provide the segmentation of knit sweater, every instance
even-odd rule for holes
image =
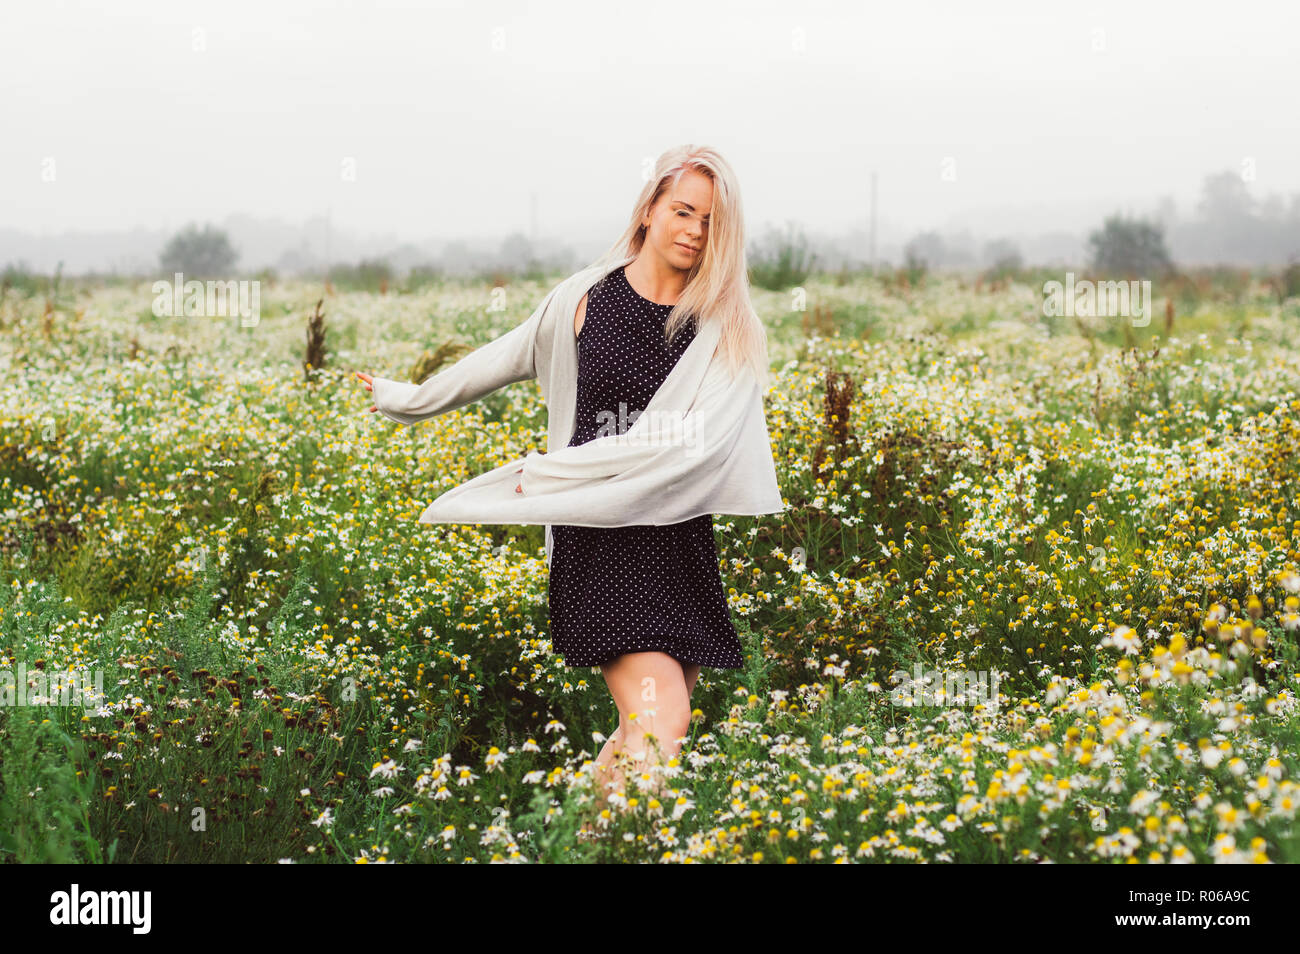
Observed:
[[[377,410],[396,423],[413,424],[469,404],[510,383],[537,378],[548,410],[547,453],[529,452],[442,493],[421,513],[418,523],[546,525],[546,557],[549,566],[553,545],[551,524],[603,527],[675,524],[703,514],[753,515],[783,512],[758,379],[748,366],[733,375],[718,344],[721,331],[718,320],[700,320],[695,336],[642,413],[624,430],[569,447],[576,426],[577,346],[573,325],[578,302],[599,279],[634,260],[632,256],[611,267],[597,263],[556,284],[526,321],[418,385],[373,376],[373,399]]]

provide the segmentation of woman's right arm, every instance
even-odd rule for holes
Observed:
[[[548,308],[558,289],[556,285],[529,318],[507,333],[483,345],[418,385],[375,376],[370,380],[375,408],[390,419],[405,424],[413,424],[465,406],[506,385],[536,377],[536,351],[537,335]]]

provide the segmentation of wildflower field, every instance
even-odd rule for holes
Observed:
[[[264,281],[257,325],[226,317],[156,317],[150,283],[84,283],[45,291],[7,288],[0,304],[0,505],[5,517],[0,583],[0,858],[22,862],[954,862],[1261,863],[1298,861],[1300,478],[1300,300],[1276,296],[1263,278],[1207,279],[1161,290],[1153,320],[1045,318],[1041,280],[890,275],[814,276],[795,292],[754,289],[775,371],[765,405],[786,513],[715,519],[721,569],[748,663],[742,671],[702,670],[691,733],[655,796],[649,775],[616,796],[599,838],[578,839],[593,759],[618,716],[598,669],[568,668],[550,651],[543,527],[416,525],[420,510],[442,491],[545,443],[546,411],[534,380],[410,428],[378,416],[352,371],[416,380],[523,321],[558,277],[502,285],[444,283],[386,293]],[[55,675],[102,671],[102,697],[87,706],[49,705]],[[309,319],[319,298],[324,319],[305,368]]]

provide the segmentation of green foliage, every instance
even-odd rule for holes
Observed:
[[[1290,299],[1300,297],[1300,259],[1293,259],[1282,271],[1278,282],[1279,298],[1284,301]]]
[[[415,292],[427,288],[440,286],[446,279],[442,268],[436,265],[418,265],[410,268],[404,285],[406,292]]]
[[[182,272],[186,279],[227,278],[239,255],[231,245],[228,234],[208,223],[201,231],[196,224],[191,223],[171,238],[160,253],[159,268],[164,277],[168,279],[177,272]]]
[[[92,803],[92,788],[84,773],[75,768],[85,745],[67,733],[39,707],[0,708],[0,862],[19,862],[29,864],[72,864],[114,861],[115,843],[105,853],[90,821],[87,809]]]
[[[988,244],[984,251],[984,259],[989,263],[983,274],[985,281],[999,281],[1020,276],[1024,269],[1023,258],[1018,248],[1010,241],[995,241]]]
[[[57,284],[57,275],[52,279],[29,268],[24,262],[6,264],[0,275],[0,302],[11,288],[24,295],[33,295],[51,292],[53,285]]]
[[[804,283],[815,267],[816,257],[810,250],[806,236],[792,224],[788,224],[784,232],[770,228],[755,248],[747,255],[750,280],[753,285],[770,290],[784,291]]]
[[[1106,217],[1102,229],[1091,232],[1088,242],[1091,252],[1091,268],[1099,274],[1132,278],[1152,279],[1166,272],[1173,266],[1164,242],[1163,228],[1158,224],[1139,219],[1128,219],[1120,215]]]
[[[377,293],[386,290],[394,284],[394,274],[391,266],[385,259],[363,259],[355,264],[335,264],[328,269],[327,276],[330,282],[341,289]]]
[[[302,315],[321,291],[288,281],[269,296],[256,337],[216,324],[141,324],[143,359],[124,366],[107,346],[136,302],[128,293],[98,288],[81,325],[45,318],[44,301],[12,298],[5,311],[19,338],[44,342],[11,383],[0,439],[0,508],[15,516],[0,553],[0,666],[92,664],[103,668],[106,712],[65,707],[0,711],[0,857],[7,861],[802,862],[930,861],[1083,862],[1265,855],[1278,862],[1299,859],[1286,785],[1300,767],[1296,714],[1288,701],[1298,653],[1284,590],[1271,576],[1292,558],[1300,411],[1287,314],[1259,274],[1194,270],[1164,281],[1196,297],[1169,340],[1154,327],[1083,340],[1068,323],[1045,334],[1038,312],[1042,273],[1022,268],[992,287],[944,275],[906,284],[889,275],[799,276],[803,295],[755,288],[777,371],[764,403],[786,513],[714,518],[721,578],[745,656],[742,669],[701,671],[683,751],[657,798],[635,776],[601,839],[576,837],[594,807],[585,774],[618,717],[599,670],[565,667],[552,648],[542,527],[416,525],[419,510],[443,491],[545,442],[545,406],[536,381],[519,382],[416,428],[375,419],[348,368],[325,366],[311,388],[301,382]],[[330,342],[366,341],[391,376],[422,378],[461,356],[442,342],[486,339],[516,324],[546,288],[511,290],[507,312],[482,321],[483,289],[430,289],[426,302],[354,294],[333,300]],[[999,672],[1002,708],[896,703],[890,674],[913,667]],[[1179,633],[1196,680],[1152,678]],[[1102,644],[1124,625],[1142,636],[1140,656]],[[1205,629],[1213,604],[1252,628]],[[1219,838],[1222,806],[1240,813],[1234,846]],[[1232,750],[1211,766],[1199,740]],[[192,358],[168,356],[180,343],[202,346]]]

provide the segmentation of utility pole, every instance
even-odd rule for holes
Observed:
[[[876,244],[877,202],[877,173],[873,170],[871,174],[870,230],[869,266],[874,273],[875,268],[877,248]]]

